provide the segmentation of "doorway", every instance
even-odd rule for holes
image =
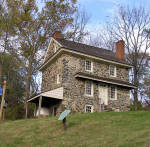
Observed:
[[[101,104],[108,105],[108,86],[106,85],[99,85],[99,97],[101,101]]]

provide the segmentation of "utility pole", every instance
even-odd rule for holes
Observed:
[[[2,120],[3,108],[4,104],[4,100],[6,87],[6,80],[4,80],[3,90],[1,103],[0,112],[0,123]]]

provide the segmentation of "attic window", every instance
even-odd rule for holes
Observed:
[[[110,76],[115,77],[116,77],[116,66],[111,65],[110,64],[109,69]]]
[[[90,60],[86,60],[85,63],[85,70],[88,71],[92,72],[93,70],[93,64]]]
[[[56,53],[57,49],[56,45],[55,47],[54,45],[54,53]]]

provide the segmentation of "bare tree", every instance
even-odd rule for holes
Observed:
[[[145,67],[146,57],[149,50],[150,52],[150,38],[149,38],[147,33],[145,33],[145,29],[150,28],[150,14],[149,12],[145,10],[145,8],[140,6],[139,8],[121,7],[120,6],[118,10],[112,21],[110,20],[107,24],[107,36],[111,35],[112,42],[116,42],[118,40],[123,40],[125,41],[125,45],[127,57],[127,61],[134,67],[131,74],[132,78],[132,82],[138,87],[133,92],[134,101],[135,109],[136,111],[138,108],[137,104],[138,100],[138,92],[143,72]],[[107,39],[106,38],[106,43],[108,43]]]
[[[79,7],[78,10],[76,12],[74,16],[74,20],[73,21],[66,30],[65,33],[65,34],[64,38],[74,41],[79,42],[83,42],[84,37],[88,35],[89,34],[87,30],[86,32],[86,27],[89,21],[90,17],[87,13],[87,12],[82,9],[82,11]]]

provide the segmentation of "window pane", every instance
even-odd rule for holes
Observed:
[[[86,112],[92,112],[92,106],[86,106]]]
[[[110,95],[111,99],[115,99],[115,87],[111,87],[111,90]]]
[[[92,85],[91,82],[86,82],[86,93],[87,95],[91,95],[91,92],[92,88],[91,90]]]
[[[85,67],[86,65],[86,70],[92,71],[91,70],[91,61],[86,60],[86,64]]]
[[[113,76],[115,75],[115,67],[114,66],[110,66],[110,75]]]

